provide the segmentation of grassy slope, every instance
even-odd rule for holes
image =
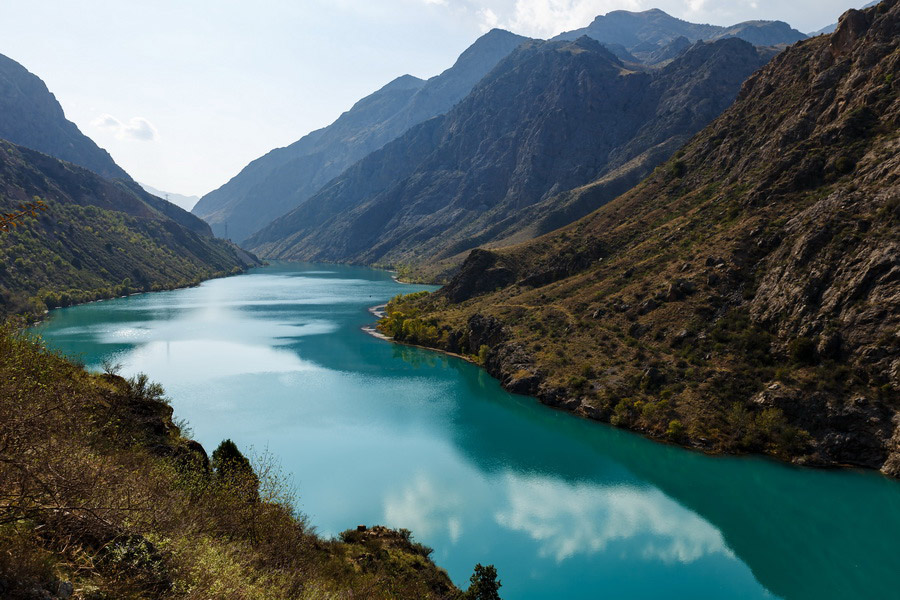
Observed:
[[[52,597],[64,581],[73,584],[77,598],[109,599],[306,598],[456,598],[460,595],[447,576],[427,558],[430,550],[410,540],[408,533],[377,528],[345,534],[344,541],[323,540],[290,506],[291,494],[265,461],[255,463],[257,478],[223,477],[221,469],[213,471],[202,447],[182,435],[159,388],[142,380],[125,380],[111,374],[95,375],[45,350],[39,342],[19,336],[8,326],[0,328],[0,596],[6,599]]]
[[[538,395],[543,402],[655,436],[719,451],[755,451],[818,464],[860,464],[900,476],[900,447],[892,439],[900,392],[900,352],[897,230],[900,225],[898,128],[899,4],[890,0],[866,12],[852,14],[839,33],[802,42],[784,52],[747,83],[737,103],[641,185],[581,221],[539,239],[507,250],[474,252],[452,283],[431,298],[394,302],[383,328],[402,339],[480,356],[488,369],[511,390]]]
[[[212,237],[207,226],[195,217],[173,206],[169,206],[122,182],[112,182],[81,168],[5,142],[0,142],[0,212],[10,211],[20,203],[39,197],[47,203],[47,211],[0,236],[0,315],[23,312],[43,313],[44,309],[132,292],[186,286],[204,279],[240,271],[256,263],[254,259],[227,242]]]

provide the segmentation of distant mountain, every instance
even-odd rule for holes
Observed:
[[[508,390],[536,396],[549,405],[682,444],[714,451],[766,453],[807,465],[856,465],[900,477],[900,106],[900,0],[886,0],[873,9],[846,12],[834,34],[806,40],[787,49],[747,81],[734,105],[638,186],[588,216],[560,230],[509,249],[473,251],[451,283],[433,297],[389,305],[385,329],[407,341],[479,357]]]
[[[303,203],[329,181],[355,162],[399,136],[412,126],[445,112],[458,102],[501,60],[527,39],[501,30],[493,30],[482,37],[461,55],[453,67],[427,81],[405,75],[360,101],[330,126],[312,133],[286,148],[277,149],[252,162],[228,183],[203,197],[192,211],[212,225],[217,235],[225,235],[239,242],[271,221]]]
[[[135,182],[106,179],[91,171],[27,148],[0,140],[0,213],[11,212],[20,204],[38,197],[47,203],[47,211],[0,235],[0,316],[18,312],[42,313],[44,309],[137,291],[145,291],[188,285],[213,276],[231,273],[259,263],[255,258],[230,243],[214,238],[208,225],[198,218],[172,204],[145,192]]]
[[[385,264],[428,263],[454,256],[482,244],[520,241],[573,221],[630,188],[732,102],[744,80],[768,60],[750,44],[736,38],[694,45],[663,69],[631,70],[593,38],[583,37],[573,42],[527,42],[502,62],[465,99],[444,116],[428,120],[353,166],[304,204],[249,238],[246,247],[272,258]],[[589,194],[558,196],[563,192],[599,179],[604,178]]]
[[[192,209],[200,199],[198,196],[189,196],[161,191],[146,184],[138,182],[139,185],[147,192],[160,198],[165,199],[186,211],[191,211]]]
[[[42,80],[8,57],[0,55],[0,138],[36,150],[81,166],[107,178],[131,180],[130,176],[115,163],[109,154],[81,132],[75,124],[66,119],[61,106]]]
[[[737,37],[757,46],[770,46],[787,45],[805,39],[805,35],[781,21],[748,21],[728,27],[692,23],[671,16],[659,9],[652,9],[643,12],[613,11],[604,16],[599,16],[587,27],[560,34],[554,40],[573,40],[585,35],[604,43],[619,45],[641,60],[652,64],[655,55],[664,47],[682,37],[690,42]]]
[[[834,23],[817,31],[809,33],[809,37],[814,37],[820,35],[833,33],[838,27],[838,23]],[[877,5],[881,0],[875,0],[867,4],[862,8],[865,9],[873,7]]]

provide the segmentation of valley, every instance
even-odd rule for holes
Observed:
[[[166,0],[152,10],[123,4],[106,11],[80,1],[41,12],[25,4],[0,7],[6,57],[0,54],[0,597],[12,600],[404,599],[477,600],[564,598],[729,598],[797,600],[894,597],[900,484],[900,0],[885,0],[839,13],[810,0],[775,7],[704,2],[587,15],[585,3],[386,1],[391,10],[349,2],[219,6],[215,12]],[[39,46],[20,35],[38,22],[46,34]]]

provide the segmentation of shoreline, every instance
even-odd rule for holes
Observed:
[[[477,366],[484,368],[480,364],[470,357],[440,349],[410,343],[397,340],[377,330],[377,324],[363,325],[360,329],[367,334],[378,339],[398,345],[422,349],[460,359]],[[367,308],[368,312],[380,319],[385,316],[384,309],[387,304],[382,304]]]
[[[26,323],[25,328],[28,329],[39,326],[48,320],[54,311],[62,310],[102,302],[127,298],[134,296],[164,292],[170,292],[184,290],[198,287],[207,282],[243,275],[252,269],[264,267],[268,265],[258,265],[244,268],[238,273],[228,273],[217,276],[214,275],[185,285],[166,287],[155,290],[148,290],[136,291],[121,295],[116,295],[79,302],[73,303],[67,306],[60,306],[45,310],[40,316],[40,318],[35,318]],[[27,316],[20,313],[15,313],[6,315],[5,319],[22,317]],[[1,323],[5,317],[0,317]]]
[[[684,450],[712,457],[729,458],[757,458],[792,468],[826,472],[831,471],[874,472],[890,480],[894,479],[881,471],[844,463],[824,464],[799,462],[793,459],[786,459],[765,453],[749,452],[725,452],[709,448],[695,441],[683,443],[641,429],[616,427],[607,421],[597,418],[585,412],[571,409],[565,406],[548,404],[538,397],[525,394],[518,394],[531,398],[539,404],[552,410],[557,411],[604,426],[631,433],[658,444],[680,448]],[[471,357],[436,348],[399,341],[376,330],[376,324],[361,326],[362,331],[378,339],[394,344],[426,350],[463,360],[481,369],[500,383],[501,388],[510,393],[517,394],[507,389],[499,378],[489,372],[486,368]],[[369,312],[374,315],[384,315],[383,308],[387,305],[379,305],[368,308]]]

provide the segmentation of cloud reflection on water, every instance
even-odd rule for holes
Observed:
[[[583,482],[573,483],[547,476],[522,475],[507,470],[485,480],[485,496],[492,498],[493,513],[489,515],[495,525],[505,530],[524,534],[535,542],[539,556],[562,563],[578,555],[613,554],[617,557],[667,564],[688,564],[712,555],[734,557],[718,529],[693,512],[686,509],[655,488],[630,485],[600,485]],[[479,494],[468,490],[466,494],[419,473],[401,490],[387,493],[384,504],[384,522],[411,529],[423,537],[446,535],[454,544],[464,532],[479,529],[485,507],[478,500]]]
[[[558,563],[578,554],[593,554],[610,550],[614,544],[617,550],[631,557],[660,560],[666,563],[689,563],[711,554],[731,555],[719,531],[694,513],[682,507],[657,489],[626,485],[610,486],[581,483],[573,484],[547,477],[524,477],[508,472],[503,476],[507,506],[495,513],[496,522],[507,529],[524,532],[539,543],[541,556],[553,556]]]

